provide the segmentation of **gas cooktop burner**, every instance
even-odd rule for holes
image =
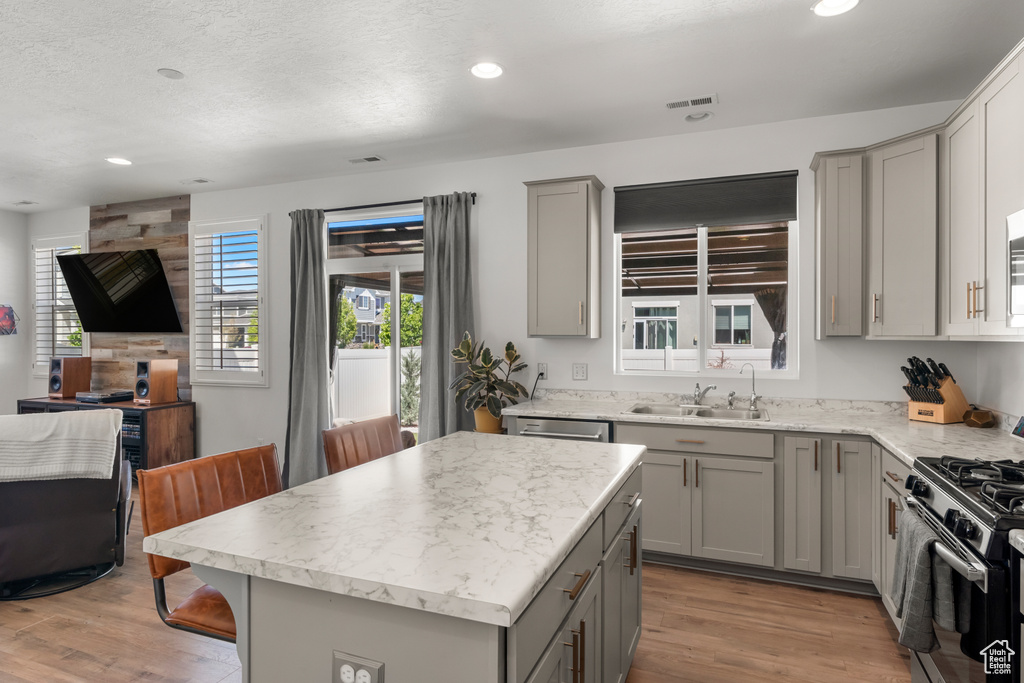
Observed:
[[[1005,484],[1024,484],[1024,463],[1015,462],[1011,460],[993,461],[971,460],[947,456],[939,460],[938,469],[953,482],[962,487],[966,487],[993,482]]]
[[[981,484],[980,495],[982,499],[992,504],[995,509],[1008,514],[1019,514],[1024,513],[1024,484],[1010,484],[990,482]]]

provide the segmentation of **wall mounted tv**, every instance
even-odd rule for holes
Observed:
[[[183,329],[163,268],[156,250],[145,250],[90,253],[56,256],[84,331],[90,332],[181,333]]]

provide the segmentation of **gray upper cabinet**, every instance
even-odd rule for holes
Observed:
[[[877,486],[876,473],[879,467],[877,455],[869,442],[845,441],[832,441],[830,460],[832,471],[832,572],[834,576],[856,579],[872,580],[874,567],[873,535]]]
[[[864,314],[863,251],[864,196],[863,189],[863,153],[832,155],[816,155],[811,167],[815,171],[816,193],[816,236],[819,274],[818,338],[862,335]]]
[[[937,146],[935,133],[927,134],[875,148],[869,152],[869,258],[868,263],[869,283],[868,318],[870,335],[880,337],[933,336],[937,334],[937,244],[938,240],[937,207]]]
[[[787,569],[817,573],[821,572],[822,506],[822,474],[825,466],[821,457],[821,439],[788,436],[784,438],[783,465],[784,520],[783,524],[784,550],[783,566]]]
[[[1008,291],[1007,216],[1024,208],[1024,74],[1020,74],[1020,57],[1011,61],[982,91],[978,100],[984,158],[984,287],[978,298],[981,309],[978,314],[980,335],[1017,335],[1019,330],[1007,327],[1008,315]]]
[[[983,239],[983,220],[982,199],[984,192],[982,169],[981,125],[978,102],[974,102],[952,121],[942,135],[943,155],[945,159],[943,220],[947,250],[947,272],[943,314],[947,335],[975,335],[978,330],[977,304],[979,287],[983,285],[980,270]]]
[[[600,337],[600,219],[602,183],[594,176],[526,182],[528,190],[528,337],[573,337],[596,338]]]

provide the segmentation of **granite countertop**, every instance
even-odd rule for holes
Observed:
[[[563,392],[537,400],[503,408],[504,415],[557,418],[606,420],[621,422],[779,431],[861,435],[870,437],[910,467],[919,456],[952,456],[974,458],[1024,460],[1024,439],[1013,436],[1000,428],[978,429],[959,424],[942,425],[908,420],[906,403],[862,401],[782,399],[759,402],[769,413],[769,421],[754,421],[650,415],[628,413],[629,408],[639,402],[680,402],[680,397],[671,395],[652,395],[606,392],[594,397],[586,392]]]
[[[507,627],[513,624],[641,461],[643,446],[562,442],[510,436],[458,433],[185,525],[144,538],[143,551],[281,582]]]

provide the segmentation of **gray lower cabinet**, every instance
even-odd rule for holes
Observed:
[[[641,547],[645,550],[681,555],[689,555],[691,528],[689,523],[692,487],[688,483],[692,476],[693,458],[676,453],[655,452],[649,450],[644,457],[643,480],[645,515]]]
[[[601,569],[597,568],[587,587],[577,597],[563,627],[557,632],[529,678],[527,683],[601,683],[601,620],[602,608],[600,587],[602,582]]]
[[[783,457],[783,470],[784,518],[783,527],[784,547],[783,565],[785,569],[816,573],[821,572],[822,518],[822,476],[824,467],[821,457],[821,439],[788,436],[784,438]]]
[[[911,473],[909,468],[889,453],[883,450],[882,455],[880,485],[879,485],[881,508],[879,535],[881,541],[879,547],[880,557],[880,579],[878,587],[883,603],[897,627],[901,627],[901,619],[896,616],[896,607],[889,595],[894,581],[895,555],[900,517],[904,510],[903,500],[906,478]]]
[[[626,521],[608,549],[602,562],[603,582],[603,683],[625,683],[639,640],[641,629],[640,619],[641,607],[642,565],[639,558],[640,518],[639,504]]]
[[[873,503],[876,499],[877,486],[875,474],[878,470],[878,455],[870,442],[837,440],[832,442],[830,456],[832,492],[832,572],[834,576],[855,579],[872,580],[874,564],[874,521],[877,517]]]
[[[696,557],[770,567],[774,566],[774,463],[770,460],[752,460],[701,456],[694,459],[694,482],[691,507],[692,522],[690,554]]]

